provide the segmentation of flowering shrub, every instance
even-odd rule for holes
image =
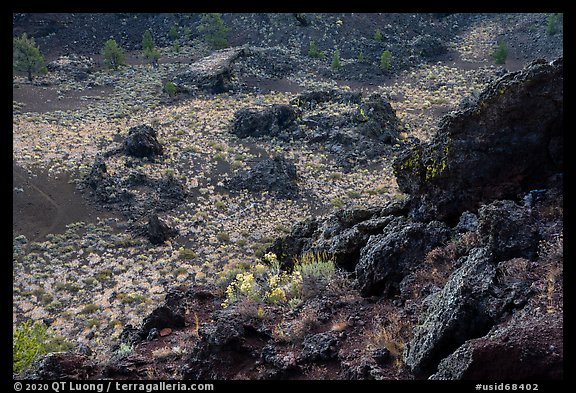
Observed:
[[[276,253],[266,253],[263,258],[270,266],[259,263],[251,267],[249,271],[237,274],[234,280],[228,286],[225,292],[226,298],[222,304],[223,309],[242,299],[249,299],[260,303],[264,302],[272,305],[283,304],[292,308],[300,302],[303,294],[304,281],[309,281],[308,286],[312,285],[316,286],[320,280],[324,281],[332,277],[335,272],[334,260],[326,254],[304,254],[298,261],[292,273],[282,272]]]

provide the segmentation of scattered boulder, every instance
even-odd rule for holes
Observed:
[[[132,202],[134,199],[135,195],[122,185],[120,178],[108,175],[107,168],[103,154],[97,154],[90,172],[85,179],[84,182],[93,192],[97,200],[103,203],[110,204],[114,204],[118,203],[125,204]]]
[[[270,334],[259,330],[255,323],[244,313],[239,312],[234,305],[226,309],[217,311],[212,314],[213,322],[204,324],[198,329],[199,340],[193,350],[187,365],[187,371],[184,375],[184,379],[228,379],[236,376],[239,371],[237,367],[231,366],[246,363],[252,363],[261,358],[261,349],[270,341]]]
[[[177,179],[174,175],[170,174],[157,181],[157,184],[152,185],[157,191],[158,195],[160,198],[156,210],[159,211],[166,211],[173,208],[183,202],[188,194],[181,181]]]
[[[35,361],[32,367],[23,374],[23,379],[32,380],[82,380],[93,379],[97,374],[98,368],[97,363],[91,360],[86,356],[69,352],[51,353],[46,355]]]
[[[158,234],[153,232],[159,228],[153,228],[136,222],[146,218],[152,212],[163,212],[168,211],[181,204],[189,194],[182,182],[172,174],[163,175],[160,179],[147,175],[139,158],[148,158],[153,159],[158,155],[163,154],[163,148],[157,139],[157,131],[147,125],[139,125],[128,130],[128,136],[121,142],[113,146],[104,152],[97,154],[90,172],[85,178],[82,183],[84,187],[92,191],[94,197],[101,203],[106,204],[108,208],[116,209],[135,222],[132,226],[139,235],[145,235],[155,239]],[[112,157],[124,154],[131,157],[124,158],[124,165],[115,165],[114,173],[109,173],[107,166]]]
[[[303,349],[298,359],[299,362],[314,361],[322,361],[329,360],[337,356],[337,347],[338,339],[332,332],[325,332],[307,336],[304,340],[302,345]]]
[[[155,214],[149,216],[147,227],[147,234],[149,239],[152,244],[161,244],[177,234],[177,230],[170,227]]]
[[[249,137],[276,137],[283,140],[303,139],[311,143],[319,144],[327,151],[336,155],[338,163],[346,167],[377,157],[383,153],[385,148],[398,140],[402,128],[401,124],[389,102],[379,94],[373,94],[366,101],[362,101],[362,95],[358,92],[347,92],[336,90],[306,91],[291,101],[291,105],[274,104],[262,110],[243,108],[236,112],[231,127],[230,132],[242,138]],[[322,104],[335,102],[351,105],[351,109],[338,114],[322,110]]]
[[[184,310],[180,309],[174,310],[166,306],[162,306],[153,310],[153,312],[144,319],[140,332],[140,336],[144,337],[148,337],[153,329],[159,330],[166,328],[183,328],[185,325]]]
[[[226,49],[218,50],[198,61],[191,64],[188,70],[175,76],[175,82],[176,86],[179,90],[186,91],[193,91],[199,89],[214,94],[224,93],[232,88],[233,65],[234,61],[244,54],[244,48],[235,47]]]
[[[293,162],[279,155],[261,161],[250,170],[235,176],[228,182],[227,186],[231,189],[235,190],[246,189],[253,192],[271,191],[279,198],[289,199],[298,197],[299,193],[299,188],[296,181],[297,179],[296,168]]]
[[[46,66],[48,71],[62,74],[62,78],[65,79],[71,77],[78,81],[86,80],[96,65],[93,58],[75,54],[71,54],[69,55],[61,56],[57,59],[48,63]]]
[[[401,124],[389,102],[379,94],[373,94],[365,101],[360,100],[361,95],[319,91],[321,92],[309,92],[302,96],[303,105],[314,106],[329,100],[340,100],[355,103],[356,107],[352,112],[337,116],[318,114],[303,118],[303,122],[315,130],[309,136],[309,142],[319,143],[325,146],[326,150],[335,153],[341,157],[340,163],[355,162],[366,158],[371,159],[383,154],[385,146],[397,141],[402,128]]]
[[[391,295],[399,293],[399,284],[403,278],[414,270],[423,262],[427,252],[446,241],[450,235],[450,230],[442,222],[434,221],[427,224],[409,221],[402,217],[392,219],[383,229],[384,234],[372,235],[361,251],[360,258],[355,270],[361,294],[365,296],[378,294]]]
[[[141,125],[133,127],[128,130],[128,135],[124,142],[124,149],[126,154],[132,156],[140,158],[146,157],[151,158],[157,155],[163,155],[163,150],[162,146],[157,139],[157,131],[148,125]]]
[[[551,62],[535,61],[523,70],[506,74],[492,83],[467,107],[448,114],[441,120],[438,132],[430,143],[415,145],[399,156],[394,163],[394,170],[400,190],[412,196],[412,214],[420,218],[454,221],[466,210],[475,212],[482,203],[488,203],[497,199],[515,199],[520,193],[540,188],[551,174],[561,171],[562,155],[563,107],[563,59]]]
[[[172,289],[166,294],[165,301],[144,318],[140,327],[136,328],[129,324],[125,326],[120,335],[119,343],[116,347],[116,350],[121,343],[129,345],[135,345],[145,340],[150,340],[162,336],[162,332],[171,329],[185,328],[186,324],[186,311],[190,304],[200,299],[200,302],[212,299],[213,295],[199,288],[190,287],[185,291],[180,288]],[[198,301],[194,304],[198,307]]]
[[[102,154],[98,153],[96,156],[90,172],[85,180],[85,183],[94,190],[98,188],[107,177],[107,167]]]
[[[425,59],[434,59],[448,52],[445,42],[437,37],[434,37],[430,35],[419,35],[413,39],[410,43],[414,55],[421,57]]]
[[[301,13],[295,13],[291,14],[293,15],[297,22],[299,26],[306,27],[308,27],[311,23],[308,19],[305,14]]]
[[[262,348],[261,355],[262,360],[267,364],[272,366],[280,372],[274,376],[279,376],[288,371],[293,370],[297,367],[296,358],[293,352],[289,352],[285,354],[279,353],[278,352],[273,345],[267,345]]]
[[[358,134],[364,136],[372,143],[378,143],[389,144],[397,141],[402,128],[400,120],[398,119],[394,110],[391,106],[388,100],[383,97],[379,94],[372,94],[365,103],[362,103],[356,113],[356,118],[360,123],[356,128]]]
[[[279,104],[275,104],[267,108],[260,110],[249,108],[242,108],[235,113],[230,132],[241,138],[252,136],[255,137],[267,136],[274,137],[282,135],[286,139],[290,139],[290,135],[298,132],[298,126],[297,121],[299,114],[295,107],[289,105]]]
[[[507,323],[496,327],[483,337],[466,341],[462,346],[440,362],[437,372],[428,379],[444,380],[563,380],[563,319],[560,313],[531,316],[524,315],[510,319]]]
[[[481,236],[483,243],[487,245],[497,259],[502,260],[518,257],[533,259],[537,256],[539,241],[538,231],[530,214],[529,210],[509,200],[497,201],[481,207],[478,212],[479,216],[478,234]]]

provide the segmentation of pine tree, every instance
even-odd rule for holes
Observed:
[[[332,68],[337,70],[340,69],[341,65],[340,62],[339,49],[336,49],[333,54],[332,63]]]
[[[391,59],[392,53],[388,50],[384,50],[381,55],[380,58],[380,68],[387,71],[391,69]]]
[[[44,59],[40,52],[39,48],[37,47],[33,38],[28,38],[27,34],[23,33],[21,36],[13,39],[13,69],[18,72],[26,72],[30,83],[33,79],[33,75],[38,74],[43,74],[47,72],[47,70]]]
[[[309,44],[309,49],[308,54],[310,57],[317,58],[321,58],[323,59],[325,57],[325,53],[319,49],[319,48],[314,40],[311,40]]]
[[[227,35],[230,29],[225,24],[220,13],[208,13],[203,16],[197,29],[199,33],[203,35],[205,41],[216,49],[220,49],[228,47]]]
[[[104,63],[108,68],[116,69],[120,66],[125,64],[125,55],[123,49],[119,46],[115,40],[111,39],[105,42],[105,44],[101,52],[103,57]]]
[[[495,50],[492,55],[495,61],[495,63],[501,65],[501,64],[505,64],[507,56],[508,56],[508,49],[505,43],[500,43]]]
[[[170,39],[173,41],[179,38],[179,33],[178,35],[177,27],[174,25],[172,25],[169,30],[168,34]]]
[[[144,55],[151,63],[154,67],[158,67],[158,60],[160,56],[160,52],[155,48],[154,42],[151,34],[149,30],[147,30],[143,33],[142,40],[142,46]]]
[[[151,34],[149,30],[147,30],[143,33],[142,38],[142,47],[143,51],[146,51],[146,49],[151,49],[155,47],[154,42]]]

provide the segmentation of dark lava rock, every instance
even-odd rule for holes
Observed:
[[[85,356],[68,352],[62,353],[53,353],[43,356],[33,364],[31,368],[24,373],[24,379],[37,380],[82,380],[91,379],[95,377],[97,370],[97,364],[89,359]]]
[[[303,348],[298,360],[301,364],[303,362],[329,360],[335,358],[337,355],[337,346],[338,340],[333,333],[325,332],[307,336],[302,343]]]
[[[149,239],[152,244],[161,244],[177,234],[177,230],[174,229],[168,226],[166,223],[159,219],[158,215],[153,214],[149,217],[147,227],[147,234]]]
[[[199,340],[193,350],[184,374],[184,379],[228,379],[234,376],[239,370],[234,366],[245,362],[252,363],[261,358],[260,350],[264,347],[271,338],[269,334],[260,330],[246,314],[236,309],[236,304],[225,309],[217,311],[212,315],[213,322],[204,324],[199,329]]]
[[[129,203],[134,200],[134,194],[124,187],[123,186],[121,180],[117,177],[110,176],[107,171],[107,167],[104,159],[104,155],[97,153],[94,163],[88,176],[84,180],[84,184],[88,186],[93,191],[94,195],[98,201],[109,204],[122,203]]]
[[[473,213],[466,211],[461,214],[461,215],[457,225],[453,228],[458,232],[463,232],[476,231],[478,227],[478,217]]]
[[[90,172],[84,182],[94,190],[96,190],[108,176],[107,171],[107,167],[102,154],[98,153],[96,156]]]
[[[174,207],[183,202],[188,194],[184,188],[184,185],[174,175],[167,175],[159,180],[156,187],[160,200],[158,206],[156,207],[157,211],[165,211]]]
[[[199,287],[191,287],[186,290],[179,288],[172,289],[166,295],[164,303],[156,308],[142,320],[141,328],[136,328],[131,325],[126,325],[121,334],[116,349],[123,343],[129,345],[134,345],[139,343],[144,340],[150,340],[158,337],[161,330],[165,328],[173,328],[171,329],[184,328],[186,325],[185,316],[190,302],[199,301],[209,301],[213,298],[213,294]]]
[[[305,14],[301,13],[295,13],[291,14],[293,15],[297,22],[299,26],[306,27],[308,27],[311,23],[308,19]]]
[[[196,62],[191,64],[189,69],[175,76],[175,83],[178,89],[185,91],[193,91],[197,89],[203,90],[210,93],[216,94],[225,92],[231,89],[232,85],[233,67],[234,61],[244,54],[244,48],[239,48],[235,47],[216,51],[204,58]]]
[[[156,226],[154,221],[147,226],[143,222],[150,214],[168,211],[183,203],[188,194],[183,183],[171,174],[164,176],[159,179],[150,177],[141,170],[146,168],[140,166],[141,162],[138,158],[124,157],[124,165],[119,166],[112,174],[108,173],[107,166],[107,159],[114,155],[125,153],[132,156],[153,158],[158,154],[162,154],[162,147],[156,139],[156,130],[146,125],[129,128],[128,136],[123,143],[97,154],[90,172],[82,182],[82,187],[90,191],[97,201],[104,204],[106,208],[116,209],[132,221],[131,227],[137,235],[149,236],[153,242],[162,242],[170,237],[169,232],[163,233],[161,226]]]
[[[262,348],[261,355],[262,360],[266,363],[272,366],[282,372],[285,372],[297,368],[296,359],[293,352],[289,352],[286,354],[282,354],[278,353],[273,345],[267,345]]]
[[[321,144],[325,150],[336,155],[338,164],[347,167],[364,162],[368,159],[373,159],[384,154],[386,147],[397,141],[402,128],[401,124],[389,102],[379,94],[372,94],[367,100],[359,102],[355,110],[338,116],[321,114],[307,117],[301,122],[312,126],[313,130],[308,135],[309,142]],[[323,92],[312,92],[308,98],[312,104],[326,99]],[[361,96],[344,96],[344,100],[355,100]]]
[[[537,256],[539,241],[538,231],[533,219],[531,217],[529,210],[511,201],[505,200],[503,201],[496,201],[490,204],[483,206],[479,209],[479,220],[478,233],[481,237],[483,243],[487,245],[497,259],[502,260],[518,257],[533,259]]]
[[[269,136],[278,136],[283,133],[288,136],[293,133],[297,132],[298,126],[296,122],[299,116],[297,109],[289,105],[279,104],[275,104],[267,108],[260,110],[249,108],[242,108],[235,113],[230,132],[241,138],[252,136],[254,137]]]
[[[124,142],[124,149],[127,155],[141,158],[144,157],[152,157],[163,154],[163,149],[157,138],[157,132],[151,127],[147,125],[134,126],[128,130],[128,135]]]
[[[371,236],[361,252],[359,261],[355,268],[360,291],[364,296],[384,293],[388,296],[399,292],[399,284],[403,278],[419,266],[424,260],[426,253],[435,247],[445,242],[450,237],[450,230],[442,222],[434,221],[427,224],[411,222],[404,218],[400,217],[392,220],[383,230],[383,234]]]
[[[510,319],[510,321],[494,328],[485,336],[467,341],[449,356],[440,362],[437,372],[428,379],[441,380],[554,380],[563,379],[563,319],[560,313],[533,316],[524,315]]]
[[[467,258],[463,265],[453,273],[444,288],[438,293],[433,294],[431,304],[419,324],[414,328],[412,340],[408,344],[404,354],[404,362],[417,377],[428,376],[433,373],[440,360],[449,354],[470,338],[479,337],[487,333],[493,324],[493,320],[483,305],[482,300],[488,297],[491,286],[496,274],[496,268],[492,262],[492,257],[486,249],[474,249]]]
[[[382,207],[375,207],[351,209],[343,209],[324,219],[310,219],[294,224],[291,232],[286,236],[278,239],[265,251],[274,253],[280,258],[283,265],[289,269],[295,258],[306,252],[328,253],[333,256],[337,266],[349,271],[354,270],[360,258],[360,252],[372,235],[381,234],[383,229],[392,221],[394,216],[406,214],[405,202],[395,201]]]
[[[513,199],[523,192],[542,187],[548,177],[556,172],[562,172],[563,90],[563,62],[561,58],[553,62],[536,61],[520,71],[508,73],[489,85],[470,106],[448,114],[441,120],[438,132],[430,143],[416,145],[398,157],[394,164],[394,169],[400,190],[411,195],[413,215],[423,218],[456,221],[463,211],[475,212],[482,203],[488,203],[496,199]]]
[[[421,35],[416,37],[411,41],[410,45],[412,48],[414,55],[419,56],[426,59],[434,59],[448,52],[445,42],[438,38],[430,35]]]
[[[85,80],[95,67],[95,61],[90,57],[73,54],[70,55],[61,56],[56,60],[50,62],[46,65],[48,70],[48,71],[61,73],[66,77],[71,77],[79,81]]]
[[[234,177],[228,182],[227,186],[231,189],[235,190],[246,189],[253,192],[269,191],[275,193],[278,198],[296,198],[300,192],[296,181],[297,177],[295,164],[281,156],[276,156],[261,161],[250,170]]]
[[[235,113],[230,132],[242,138],[250,136],[255,137],[276,137],[282,140],[302,139],[310,143],[321,144],[324,150],[336,155],[338,164],[347,167],[382,155],[387,146],[397,141],[402,128],[401,124],[389,102],[379,94],[373,94],[363,103],[361,93],[333,90],[304,92],[291,101],[291,105],[274,104],[262,110],[247,108],[240,109]],[[339,102],[349,104],[354,104],[354,108],[341,114],[336,114],[320,110],[304,117],[303,114],[327,102]]]
[[[489,329],[507,320],[525,306],[534,294],[533,284],[538,277],[530,269],[530,262],[522,257],[495,263],[494,255],[488,247],[472,249],[468,255],[464,257],[460,267],[453,273],[442,290],[431,294],[423,302],[427,310],[420,316],[418,325],[413,332],[413,337],[408,345],[404,355],[405,364],[419,377],[427,376],[433,373],[440,360],[449,355],[468,340],[484,336]]]
[[[141,336],[147,337],[152,329],[157,329],[158,331],[164,328],[180,328],[185,327],[184,310],[180,308],[175,310],[166,306],[162,306],[153,310],[153,312],[144,319],[140,330]]]
[[[360,123],[356,128],[358,134],[363,136],[373,143],[381,143],[388,144],[396,142],[402,129],[401,123],[392,107],[387,99],[378,94],[372,94],[365,103],[361,104],[359,109],[356,114],[356,118]]]
[[[121,344],[125,344],[131,346],[140,342],[145,338],[142,337],[140,329],[134,328],[131,324],[127,324],[124,328],[119,337],[119,343],[112,350],[117,350]]]

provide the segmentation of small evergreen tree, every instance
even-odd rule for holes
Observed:
[[[178,35],[177,27],[174,25],[172,25],[169,30],[168,35],[170,39],[174,41],[175,40],[179,38],[179,33]]]
[[[376,29],[374,35],[374,40],[381,42],[383,40],[383,36],[381,31],[379,30],[381,29]]]
[[[173,97],[176,93],[177,89],[174,83],[170,81],[167,81],[165,84],[163,89],[166,94],[170,97]]]
[[[101,52],[105,66],[109,68],[116,69],[120,66],[125,64],[125,54],[122,48],[118,45],[116,41],[110,38],[105,44]]]
[[[365,62],[365,57],[362,50],[361,49],[358,55],[358,61],[361,62]]]
[[[151,34],[149,30],[147,30],[143,33],[142,38],[142,47],[143,51],[146,51],[146,49],[151,49],[155,47],[154,42]]]
[[[380,68],[388,72],[391,68],[391,59],[392,53],[388,50],[384,50],[381,55],[380,58]]]
[[[337,70],[341,68],[339,52],[339,49],[337,49],[333,52],[332,63],[332,68]]]
[[[203,37],[205,41],[215,49],[220,49],[228,47],[228,43],[227,36],[230,29],[225,24],[220,13],[209,13],[203,15],[197,30]]]
[[[315,41],[313,40],[311,40],[309,44],[309,49],[308,53],[310,57],[317,58],[322,58],[322,60],[325,56],[324,52],[319,49]]]
[[[26,72],[30,83],[33,79],[33,75],[46,73],[47,71],[44,59],[40,52],[39,48],[37,47],[33,38],[28,38],[27,34],[23,33],[21,36],[13,39],[13,69],[18,72]]]
[[[153,47],[153,48],[144,50],[144,56],[150,61],[153,66],[153,67],[157,68],[158,66],[158,60],[160,56],[160,53],[157,48]]]
[[[160,52],[156,48],[151,34],[149,30],[147,30],[143,33],[142,40],[143,55],[149,60],[154,67],[158,67],[158,60],[160,56]]]
[[[508,55],[508,50],[507,46],[503,43],[500,43],[497,47],[492,55],[496,64],[505,64],[506,59]]]

